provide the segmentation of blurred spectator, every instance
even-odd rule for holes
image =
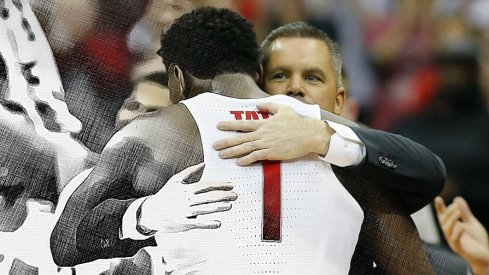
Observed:
[[[431,71],[431,19],[430,15],[432,1],[419,1],[401,0],[393,2],[395,6],[392,12],[385,14],[381,17],[371,21],[366,30],[366,45],[369,50],[372,62],[375,67],[379,86],[369,124],[375,128],[388,130],[403,117],[414,114],[420,110],[418,98],[430,97],[425,94],[426,90],[431,91],[434,86]]]
[[[302,1],[290,0],[265,0],[263,4],[267,14],[269,26],[269,30],[267,32],[287,23],[297,22],[302,20],[304,16],[302,6]]]
[[[479,82],[478,44],[470,32],[462,31],[462,29],[448,28],[437,37],[436,50],[436,67],[438,75],[439,83],[433,99],[421,113],[403,121],[396,127],[394,131],[425,145],[441,157],[446,166],[448,180],[444,194],[445,199],[450,200],[457,194],[465,197],[473,209],[474,214],[479,217],[481,222],[485,227],[489,226],[489,203],[487,199],[489,195],[489,187],[486,182],[489,177],[489,149],[487,145],[489,141],[489,117],[483,100]]]
[[[98,16],[99,4],[97,0],[36,0],[37,4],[33,8],[37,10],[37,14],[39,14],[41,19],[44,18],[44,27],[52,48],[58,55],[72,50],[79,41],[83,40],[93,27]],[[80,11],[83,11],[83,16],[80,16]]]
[[[66,100],[71,112],[83,122],[83,130],[75,137],[81,141],[91,150],[95,152],[100,152],[114,131],[116,115],[124,100],[132,90],[130,75],[133,67],[133,57],[128,47],[127,39],[130,31],[135,23],[143,14],[147,5],[148,1],[134,0],[108,0],[104,1],[88,0],[84,7],[95,10],[93,18],[88,15],[88,19],[93,19],[93,27],[88,29],[83,36],[77,36],[80,40],[74,41],[75,45],[67,50],[56,53],[62,79],[66,89]],[[76,8],[65,3],[64,9],[59,9],[59,14]],[[56,37],[56,28],[51,28],[51,37]],[[57,26],[65,21],[53,23]],[[75,1],[72,5],[82,5]]]
[[[133,119],[141,114],[154,112],[162,108],[170,106],[171,104],[169,93],[169,89],[167,87],[168,77],[166,72],[159,71],[151,74],[135,81],[135,87],[130,97],[125,100],[123,105],[118,113],[116,121],[116,129],[118,130],[129,123]]]
[[[480,0],[478,1],[471,1],[470,5],[467,8],[466,14],[467,20],[469,25],[475,29],[478,35],[480,46],[480,53],[479,57],[480,69],[479,80],[484,101],[487,108],[489,111],[489,18],[487,15],[489,11],[489,0]]]
[[[479,79],[482,96],[483,96],[485,105],[487,110],[489,111],[489,40],[484,42],[483,41],[482,47],[483,51],[482,51],[479,59],[480,65]]]
[[[365,121],[364,112],[372,107],[374,91],[376,87],[376,80],[373,73],[373,69],[368,60],[366,48],[364,47],[365,35],[363,26],[367,21],[366,11],[360,6],[363,1],[353,0],[335,0],[330,15],[324,14],[321,17],[316,11],[317,16],[310,19],[313,24],[316,23],[318,27],[324,26],[323,30],[327,31],[327,25],[319,23],[326,18],[330,18],[331,32],[336,35],[338,41],[343,52],[342,58],[351,78],[355,80],[351,82],[350,86],[349,93],[358,103],[360,120]]]
[[[144,14],[133,27],[128,38],[129,48],[136,58],[136,65],[132,73],[132,79],[137,79],[164,68],[161,58],[155,53],[160,47],[160,42],[161,34],[168,29],[175,19],[197,7],[204,6],[212,6],[230,8],[238,8],[241,4],[242,0],[227,1],[213,0],[149,0],[148,6]]]
[[[187,12],[193,9],[195,5],[193,1],[171,0],[149,0],[148,7],[143,15],[132,28],[128,40],[129,48],[135,55],[137,57],[138,63],[143,64],[146,62],[156,60],[162,68],[161,58],[154,59],[157,57],[156,52],[160,46],[160,41],[161,33],[167,30],[174,20],[174,19]]]
[[[241,15],[253,24],[253,27],[257,37],[257,41],[262,41],[270,30],[269,23],[269,19],[267,15],[267,10],[265,9],[266,1],[260,0],[242,0],[238,1],[231,1],[234,5],[234,9]]]

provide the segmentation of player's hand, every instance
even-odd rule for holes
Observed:
[[[247,133],[242,133],[235,136],[216,141],[213,146],[219,152],[219,156],[225,159],[238,157],[237,162],[238,165],[247,165],[260,160],[288,160],[298,158],[306,155],[310,153],[326,154],[329,148],[330,137],[335,131],[324,122],[319,120],[301,117],[290,107],[286,105],[274,103],[257,104],[257,107],[261,112],[273,114],[271,118],[263,120],[241,121],[224,121],[217,124],[218,129],[225,131],[241,131]]]
[[[488,235],[485,229],[472,213],[466,201],[460,197],[455,198],[452,204],[447,207],[441,197],[435,198],[435,206],[439,222],[446,239],[452,250],[464,258],[470,264],[472,271],[476,274],[489,274],[487,268],[489,264],[489,248]]]
[[[181,232],[193,229],[212,229],[220,227],[220,222],[205,216],[212,213],[227,211],[232,207],[231,202],[237,200],[237,194],[231,191],[233,187],[230,182],[218,181],[194,180],[202,171],[204,167],[203,163],[200,164],[190,167],[175,175],[168,181],[158,193],[149,197],[142,205],[141,220],[141,224],[150,229],[168,233],[175,232]]]

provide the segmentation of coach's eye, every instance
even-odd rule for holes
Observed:
[[[285,74],[281,73],[276,73],[278,74],[274,74],[272,77],[273,80],[284,80],[286,78]]]
[[[314,82],[322,80],[317,76],[313,75],[311,75],[307,77],[306,78],[307,81],[312,81]]]
[[[26,111],[23,106],[15,102],[9,101],[0,101],[0,105],[2,105],[5,109],[9,111],[9,112],[22,114],[26,114]]]

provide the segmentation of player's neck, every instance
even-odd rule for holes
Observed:
[[[262,98],[268,96],[267,94],[260,90],[253,78],[247,75],[246,74],[235,74],[223,74],[215,77],[212,82],[212,92],[218,94],[230,97],[239,98]]]

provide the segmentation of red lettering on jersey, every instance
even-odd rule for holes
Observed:
[[[269,113],[265,113],[260,111],[256,112],[259,113],[262,117],[264,119],[268,119],[270,115]]]
[[[234,115],[236,120],[242,120],[242,113],[243,115],[244,111],[230,111],[230,113]]]
[[[260,111],[230,111],[231,114],[234,115],[235,119],[238,120],[243,120],[243,114],[245,114],[245,120],[259,120],[259,114],[262,118],[263,119],[268,119],[270,115],[269,113],[265,113]]]
[[[246,116],[246,120],[259,120],[258,113],[257,111],[245,111]]]

